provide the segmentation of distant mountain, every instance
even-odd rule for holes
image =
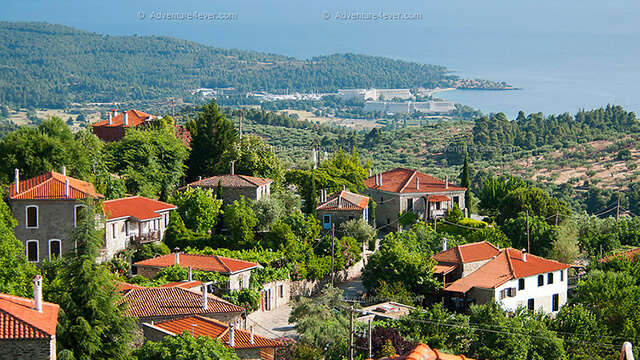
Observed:
[[[65,107],[69,102],[103,102],[154,99],[169,95],[180,96],[195,88],[220,88],[233,87],[242,91],[260,91],[279,92],[288,91],[307,92],[311,91],[330,92],[342,88],[403,88],[447,86],[459,79],[447,73],[446,67],[395,60],[381,57],[352,54],[339,54],[315,57],[308,61],[274,54],[216,48],[189,41],[161,36],[107,36],[49,23],[28,23],[0,22],[0,104],[57,108]]]

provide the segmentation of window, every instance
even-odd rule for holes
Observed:
[[[60,240],[52,239],[53,240],[49,240],[49,256],[50,260],[57,259],[61,258],[61,242]]]
[[[111,225],[112,229],[111,228],[112,234],[112,238],[115,239],[117,238],[117,234],[116,223],[112,223]]]
[[[82,219],[84,205],[75,205],[75,226],[79,225],[78,224]]]
[[[559,296],[558,294],[554,294],[552,297],[552,311],[558,311],[559,309]]]
[[[26,207],[26,228],[38,228],[38,206],[32,205]]]
[[[547,283],[549,284],[553,284],[554,279],[553,274],[554,273],[548,273],[548,278]]]
[[[453,204],[455,204],[459,206],[460,208],[459,198],[458,196],[454,196],[453,199]]]
[[[544,284],[544,277],[543,275],[539,275],[538,278],[538,287],[543,286]]]
[[[525,280],[526,279],[522,278],[520,280],[519,278],[518,290],[524,290],[525,288]]]
[[[331,215],[324,215],[323,217],[323,221],[326,225],[326,223],[330,223],[331,221]]]
[[[30,240],[26,242],[26,246],[27,258],[29,262],[38,262],[39,260],[39,245],[37,240]]]
[[[383,202],[384,202],[384,197],[380,197],[380,201]]]
[[[515,297],[516,295],[516,288],[507,288],[500,291],[500,299],[502,299],[506,297]]]
[[[279,285],[278,290],[280,299],[281,298],[285,297],[284,296],[283,291],[283,285]]]
[[[535,303],[534,299],[528,299],[528,303],[527,306],[528,310],[535,310]]]
[[[407,211],[412,211],[413,209],[413,199],[407,199]]]
[[[441,202],[436,202],[435,204],[435,208],[436,210],[440,210],[441,208]]]
[[[129,220],[126,220],[124,224],[125,234],[127,236],[129,236]]]
[[[560,280],[561,282],[564,281],[564,270],[560,270]]]

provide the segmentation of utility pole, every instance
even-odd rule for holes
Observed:
[[[437,216],[434,216],[434,232],[437,232]]]
[[[368,324],[368,359],[373,359],[372,352],[372,319],[369,319]]]
[[[353,346],[353,324],[354,312],[353,305],[351,305],[350,308],[350,325],[349,344],[349,360],[353,360],[354,359]]]
[[[558,225],[559,211],[557,211],[556,215],[555,226],[559,226]]]
[[[618,194],[617,205],[616,222],[620,221],[619,220],[620,206],[620,194]]]
[[[526,214],[526,225],[527,243],[527,252],[530,253],[531,253],[530,248],[530,243],[529,224],[529,212],[527,209]]]
[[[331,283],[333,287],[334,285],[334,256],[335,236],[335,223],[332,223],[332,239],[331,258]]]
[[[240,112],[239,125],[239,138],[242,139],[242,125],[243,115],[242,108],[240,108]]]

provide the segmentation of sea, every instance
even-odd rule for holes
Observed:
[[[547,115],[597,108],[613,103],[638,113],[640,105],[640,2],[627,0],[448,0],[404,0],[400,1],[360,0],[295,1],[291,0],[246,0],[234,2],[214,0],[195,0],[180,2],[173,0],[113,0],[108,2],[48,0],[11,1],[0,0],[0,21],[44,21],[108,35],[165,35],[194,41],[213,46],[282,54],[303,59],[336,53],[360,53],[445,66],[455,75],[507,83],[519,89],[510,91],[455,90],[437,93],[439,97],[471,106],[486,113],[501,112],[514,119],[520,109],[527,114],[541,112]]]

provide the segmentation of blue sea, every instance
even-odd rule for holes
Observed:
[[[191,40],[214,46],[277,53],[303,58],[342,52],[364,53],[445,66],[454,74],[464,77],[502,81],[521,89],[516,91],[453,91],[438,93],[440,97],[469,105],[486,113],[503,111],[512,119],[520,109],[525,112],[562,113],[616,104],[637,112],[640,108],[640,5],[637,1],[551,0],[451,0],[391,1],[367,0],[309,2],[286,0],[224,2],[216,0],[195,0],[180,2],[164,0],[114,0],[109,2],[32,0],[18,2],[1,0],[0,21],[44,21],[109,35],[164,35]],[[170,13],[204,14],[204,19],[164,19],[157,15]],[[211,19],[211,14],[224,14],[226,19]],[[398,14],[410,19],[397,19]]]

